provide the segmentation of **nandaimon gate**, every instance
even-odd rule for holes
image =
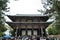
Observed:
[[[47,26],[48,28],[48,25],[52,22],[46,22],[49,18],[49,16],[45,15],[42,16],[39,14],[34,15],[36,14],[32,15],[33,14],[28,15],[30,14],[24,15],[25,14],[21,14],[19,15],[6,15],[14,22],[5,22],[8,24],[14,29],[14,32],[13,36],[15,37],[19,37],[19,36],[23,38],[25,36],[29,36],[31,39],[35,39],[39,40],[40,38],[46,38],[46,31],[45,30]],[[27,38],[28,38],[29,37],[27,37]],[[41,40],[42,40],[43,39],[41,39]]]

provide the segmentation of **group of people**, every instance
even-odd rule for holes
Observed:
[[[31,37],[33,36],[23,36],[22,39],[19,35],[18,40],[29,40],[36,39],[36,36]]]
[[[45,39],[38,38],[35,36],[21,36],[23,37],[19,36],[17,37],[15,37],[7,39],[6,40],[47,40]],[[2,39],[4,40],[6,39]]]

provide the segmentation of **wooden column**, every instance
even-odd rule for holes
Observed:
[[[41,27],[41,36],[43,37],[44,32],[43,31],[43,27]]]
[[[16,33],[16,28],[14,28],[14,32],[13,36],[15,37]]]
[[[39,31],[40,34],[40,38],[41,36],[41,27],[39,30],[40,32]]]
[[[41,38],[42,33],[41,35],[41,25],[39,25],[39,35]]]
[[[32,36],[33,34],[33,24],[32,26]]]
[[[19,27],[18,32],[18,37],[20,35],[21,37],[21,29]]]
[[[38,29],[39,31],[39,38],[40,36],[40,24]]]
[[[21,25],[20,23],[19,32],[20,37],[21,35]]]
[[[43,29],[45,38],[47,36],[46,33],[46,31],[44,27]]]
[[[27,34],[27,24],[26,26],[26,36]]]

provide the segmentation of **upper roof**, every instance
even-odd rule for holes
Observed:
[[[44,20],[48,20],[49,19],[49,15],[45,15],[37,14],[19,14],[15,15],[6,15],[13,21],[17,20],[17,18],[25,17],[29,18],[30,17],[34,17],[32,18],[36,17],[39,17],[43,19]]]
[[[15,15],[6,15],[9,16],[28,16],[35,17],[33,16],[39,17],[37,16],[43,17],[48,16],[50,15],[46,15],[36,14],[17,14]]]

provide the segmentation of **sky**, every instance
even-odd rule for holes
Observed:
[[[40,9],[38,10],[43,9],[43,4],[42,6],[41,0],[17,0],[19,1],[10,0],[10,4],[7,5],[10,7],[10,12],[8,13],[14,15],[17,14],[42,14],[36,10]]]

